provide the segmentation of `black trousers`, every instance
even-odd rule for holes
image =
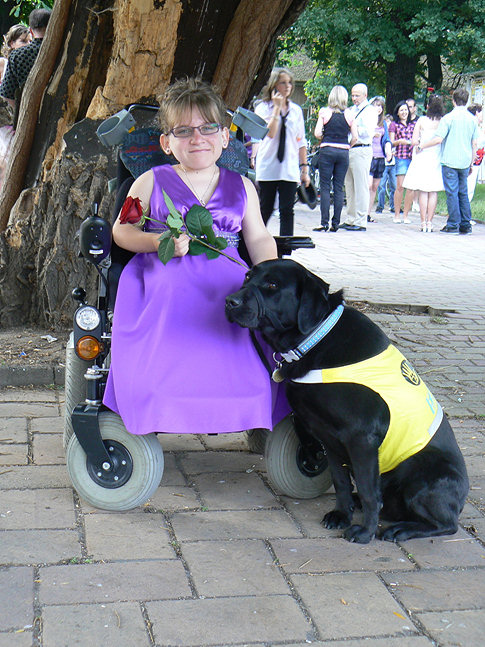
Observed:
[[[259,192],[261,213],[265,224],[268,222],[273,212],[276,195],[278,192],[279,200],[280,228],[280,236],[293,236],[294,224],[294,204],[297,187],[297,183],[287,181],[280,180],[276,181],[259,181]]]

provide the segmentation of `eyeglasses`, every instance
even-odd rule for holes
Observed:
[[[179,138],[189,138],[193,136],[195,129],[203,136],[209,136],[217,133],[222,127],[222,125],[217,123],[206,123],[196,127],[186,126],[175,127],[169,131],[174,137]]]

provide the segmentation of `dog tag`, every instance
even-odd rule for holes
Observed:
[[[284,378],[279,369],[280,368],[277,368],[273,371],[272,376],[272,380],[277,383],[284,381]]]

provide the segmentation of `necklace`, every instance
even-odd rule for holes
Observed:
[[[192,183],[190,179],[186,170],[182,164],[179,164],[191,189],[194,194],[202,206],[205,207],[207,202],[205,201],[205,197],[209,191],[214,179],[215,175],[217,171],[218,167],[215,165],[214,171],[211,178],[209,183],[206,188],[202,196],[199,196]]]

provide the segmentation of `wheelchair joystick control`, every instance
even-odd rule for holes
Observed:
[[[76,287],[78,288],[74,288],[71,294],[72,298],[76,301],[83,305],[85,302],[86,295],[86,291],[82,288],[80,287]]]

